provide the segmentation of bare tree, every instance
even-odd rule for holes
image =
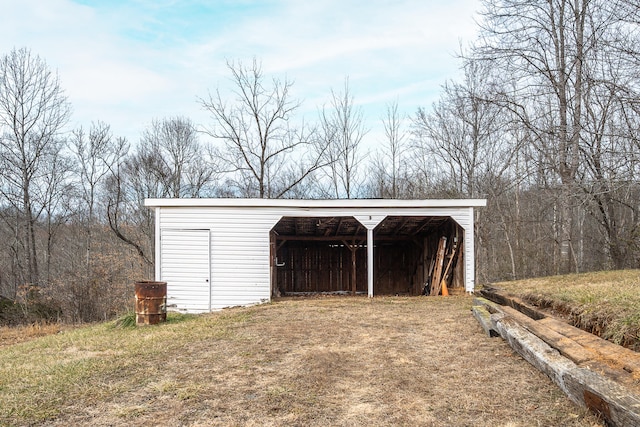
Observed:
[[[56,147],[58,134],[66,123],[70,113],[70,107],[59,83],[57,75],[51,72],[43,59],[33,55],[27,48],[14,50],[0,59],[0,159],[0,173],[3,183],[0,190],[7,203],[15,209],[23,232],[15,234],[23,241],[22,245],[25,249],[26,269],[24,280],[32,284],[39,284],[40,278],[38,264],[38,243],[36,239],[36,224],[40,212],[34,204],[34,193],[38,181],[51,161],[51,157],[58,151]]]
[[[608,22],[593,20],[599,7],[606,8],[604,3],[596,0],[551,0],[544,2],[513,0],[501,0],[494,2],[485,1],[484,21],[482,27],[482,38],[475,50],[476,56],[501,67],[504,77],[514,79],[513,91],[505,94],[505,99],[510,108],[520,116],[523,125],[529,128],[535,137],[532,141],[560,179],[561,191],[557,200],[559,207],[559,271],[567,272],[570,268],[571,233],[572,223],[571,209],[579,163],[579,145],[583,130],[583,107],[585,76],[585,62],[591,50],[595,49],[601,36],[602,25]]]
[[[627,2],[596,0],[551,0],[544,2],[513,0],[484,1],[482,36],[474,51],[474,58],[487,62],[500,71],[503,83],[501,104],[511,110],[530,136],[528,141],[536,157],[536,168],[546,187],[555,190],[547,194],[554,199],[553,216],[556,233],[556,273],[580,269],[580,260],[575,248],[573,234],[583,236],[583,193],[580,188],[596,188],[586,181],[599,180],[599,200],[594,202],[611,206],[611,191],[602,187],[604,175],[597,177],[598,161],[592,157],[598,154],[603,135],[616,127],[613,121],[618,120],[612,101],[617,98],[627,105],[634,104],[635,91],[629,81],[637,80],[638,56],[637,47],[637,16],[640,9],[637,2]],[[586,161],[597,175],[583,174],[582,165]],[[614,239],[613,228],[607,232]]]
[[[49,285],[53,279],[52,271],[55,243],[62,227],[70,220],[73,211],[72,207],[75,190],[75,184],[71,178],[72,169],[71,160],[63,151],[62,142],[55,145],[56,150],[51,152],[48,161],[44,167],[42,177],[39,181],[35,191],[38,208],[42,211],[46,237],[45,250],[44,254],[45,260],[44,282]]]
[[[635,90],[635,73],[629,73],[620,63],[624,58],[610,54],[600,59],[598,68],[588,70],[584,105],[585,119],[584,131],[581,146],[581,163],[578,175],[587,211],[596,218],[603,234],[602,245],[611,262],[612,267],[620,269],[635,266],[633,252],[638,249],[640,242],[637,237],[640,230],[640,204],[638,200],[638,185],[633,178],[637,176],[640,159],[639,153],[634,144],[635,135],[637,128],[637,117],[632,108],[628,108],[628,99],[637,99],[640,95]],[[601,74],[602,69],[606,70],[606,77]]]
[[[260,64],[255,58],[250,66],[246,66],[240,62],[228,62],[227,66],[231,73],[235,99],[230,102],[225,99],[219,90],[199,102],[211,115],[214,124],[205,132],[214,138],[223,142],[224,148],[220,153],[223,163],[231,166],[235,175],[230,178],[242,195],[264,198],[278,198],[284,196],[307,177],[322,166],[322,156],[310,149],[314,142],[314,132],[304,128],[296,129],[291,126],[292,116],[299,106],[298,102],[292,99],[290,92],[293,83],[288,80],[273,79],[269,82],[264,75]],[[285,182],[280,172],[284,168],[296,173],[289,174]],[[288,166],[292,164],[302,165],[302,167],[293,169]]]
[[[398,110],[398,102],[387,103],[385,114],[382,118],[385,136],[381,149],[377,151],[370,166],[369,185],[373,190],[373,197],[392,198],[409,197],[408,190],[410,180],[407,161],[409,134],[403,127],[403,119]]]
[[[78,210],[87,216],[83,219],[85,230],[85,259],[86,273],[89,274],[91,268],[92,252],[92,231],[97,222],[96,210],[98,206],[100,191],[104,187],[106,179],[115,162],[122,158],[127,148],[124,140],[113,137],[110,126],[102,122],[92,123],[87,134],[82,127],[72,132],[70,146],[76,166],[74,171],[80,192],[80,197],[82,208]]]
[[[144,152],[149,158],[156,157],[152,164],[158,179],[163,185],[166,196],[175,198],[184,197],[200,197],[206,186],[210,184],[216,176],[217,171],[206,158],[206,154],[198,140],[197,132],[193,123],[185,117],[174,117],[161,120],[154,120],[150,128],[144,131],[141,139],[139,151]]]
[[[178,197],[200,197],[213,190],[212,186],[217,178],[217,165],[209,161],[209,155],[199,143],[194,126],[188,118],[174,117],[154,121],[149,129],[145,130],[139,143],[132,154],[125,157],[119,157],[118,161],[110,163],[110,172],[107,182],[107,219],[110,227],[117,237],[135,250],[149,269],[153,265],[154,221],[153,213],[143,205],[146,198]],[[118,153],[124,153],[124,143],[120,142]]]
[[[483,280],[489,276],[489,270],[497,271],[504,269],[500,262],[508,257],[494,257],[493,246],[488,244],[500,232],[500,242],[506,243],[512,279],[516,274],[516,254],[515,235],[502,195],[512,189],[517,180],[514,174],[513,160],[517,153],[518,140],[510,131],[510,116],[507,110],[492,101],[493,76],[490,68],[479,62],[465,61],[464,66],[464,79],[459,82],[447,82],[443,87],[443,93],[430,112],[420,108],[413,121],[414,142],[413,157],[430,169],[423,172],[425,176],[440,177],[440,191],[436,194],[448,197],[487,197],[492,214],[485,217],[476,215],[479,268],[477,273]]]
[[[440,100],[435,103],[431,112],[420,108],[413,120],[413,128],[415,147],[414,152],[415,158],[431,158],[431,174],[445,176],[458,194],[468,197],[477,197],[485,190],[484,186],[490,184],[487,180],[501,177],[510,166],[510,160],[515,150],[513,140],[508,138],[506,133],[498,132],[508,119],[500,108],[488,99],[490,90],[489,83],[490,77],[489,70],[478,63],[469,62],[465,63],[465,75],[463,83],[449,82],[444,85]]]
[[[110,228],[120,240],[135,250],[147,269],[147,273],[151,278],[153,261],[153,219],[152,212],[144,206],[144,199],[162,197],[166,195],[163,185],[158,179],[156,171],[157,157],[145,151],[139,150],[132,155],[122,157],[113,164],[105,183],[107,220]],[[119,145],[128,148],[126,141],[122,140]]]
[[[331,190],[325,192],[335,198],[351,198],[356,196],[359,176],[358,171],[364,157],[362,154],[360,145],[367,132],[364,123],[362,110],[355,106],[353,96],[350,90],[348,77],[346,78],[343,92],[331,91],[331,98],[329,106],[324,106],[320,115],[321,131],[320,144],[320,151],[324,161],[328,166],[327,173]]]

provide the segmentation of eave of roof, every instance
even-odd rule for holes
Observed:
[[[274,199],[244,198],[172,198],[164,199],[152,198],[145,200],[145,206],[150,207],[263,207],[267,208],[282,207],[309,209],[318,208],[426,208],[469,207],[486,207],[486,199],[415,199],[411,200],[399,199]]]

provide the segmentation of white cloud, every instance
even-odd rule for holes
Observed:
[[[207,120],[195,98],[228,83],[225,59],[261,59],[265,72],[295,80],[294,93],[305,100],[304,113],[311,115],[329,97],[331,87],[339,91],[347,75],[356,99],[373,123],[384,113],[384,103],[395,99],[409,110],[430,103],[440,84],[456,75],[459,64],[453,56],[460,40],[470,42],[475,31],[471,15],[480,2],[469,0],[433,1],[417,0],[392,1],[374,0],[305,2],[297,0],[265,2],[152,1],[114,2],[85,1],[89,6],[66,0],[1,0],[4,20],[0,30],[0,53],[5,53],[15,46],[27,46],[59,71],[62,83],[74,106],[74,124],[87,124],[92,120],[101,120],[112,124],[114,131],[135,140],[153,118],[179,114],[190,116],[197,122]]]

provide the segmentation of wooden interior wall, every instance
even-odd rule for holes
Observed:
[[[310,292],[337,292],[341,291],[350,292],[352,288],[351,280],[352,262],[352,254],[350,249],[344,245],[331,242],[304,242],[288,241],[277,251],[278,264],[285,264],[276,267],[277,277],[277,285],[281,293]],[[367,292],[367,286],[366,247],[362,246],[356,250],[356,292]]]
[[[377,243],[374,252],[375,263],[374,276],[374,295],[417,294],[413,284],[413,272],[415,271],[418,260],[422,252],[421,248],[413,242],[409,241]]]
[[[351,292],[352,251],[346,246],[321,242],[301,242],[289,241],[278,250],[278,263],[285,265],[277,266],[277,286],[281,293],[314,292]],[[411,242],[397,242],[399,243],[377,245],[374,252],[376,269],[375,270],[374,287],[376,295],[403,294],[415,294],[412,284],[412,278],[418,256],[422,253],[420,248]],[[367,273],[366,244],[356,250],[356,284],[357,292],[367,293]]]

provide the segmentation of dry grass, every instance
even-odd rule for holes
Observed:
[[[581,426],[600,425],[596,419],[570,402],[546,377],[513,353],[501,339],[486,337],[470,312],[470,297],[442,297],[386,298],[334,297],[284,300],[256,307],[231,309],[209,315],[172,317],[162,326],[127,329],[104,325],[73,330],[0,349],[0,424],[12,425],[81,426],[183,425],[188,426],[230,425],[262,426],[266,425],[489,426]]]
[[[0,348],[22,342],[34,339],[35,338],[58,333],[62,330],[62,325],[54,323],[35,323],[30,325],[16,326],[14,327],[0,326]]]
[[[615,343],[620,344],[635,350],[640,350],[640,270],[621,270],[567,275],[496,283],[492,285],[542,308],[553,310],[557,314],[566,318],[575,326],[596,334]]]

